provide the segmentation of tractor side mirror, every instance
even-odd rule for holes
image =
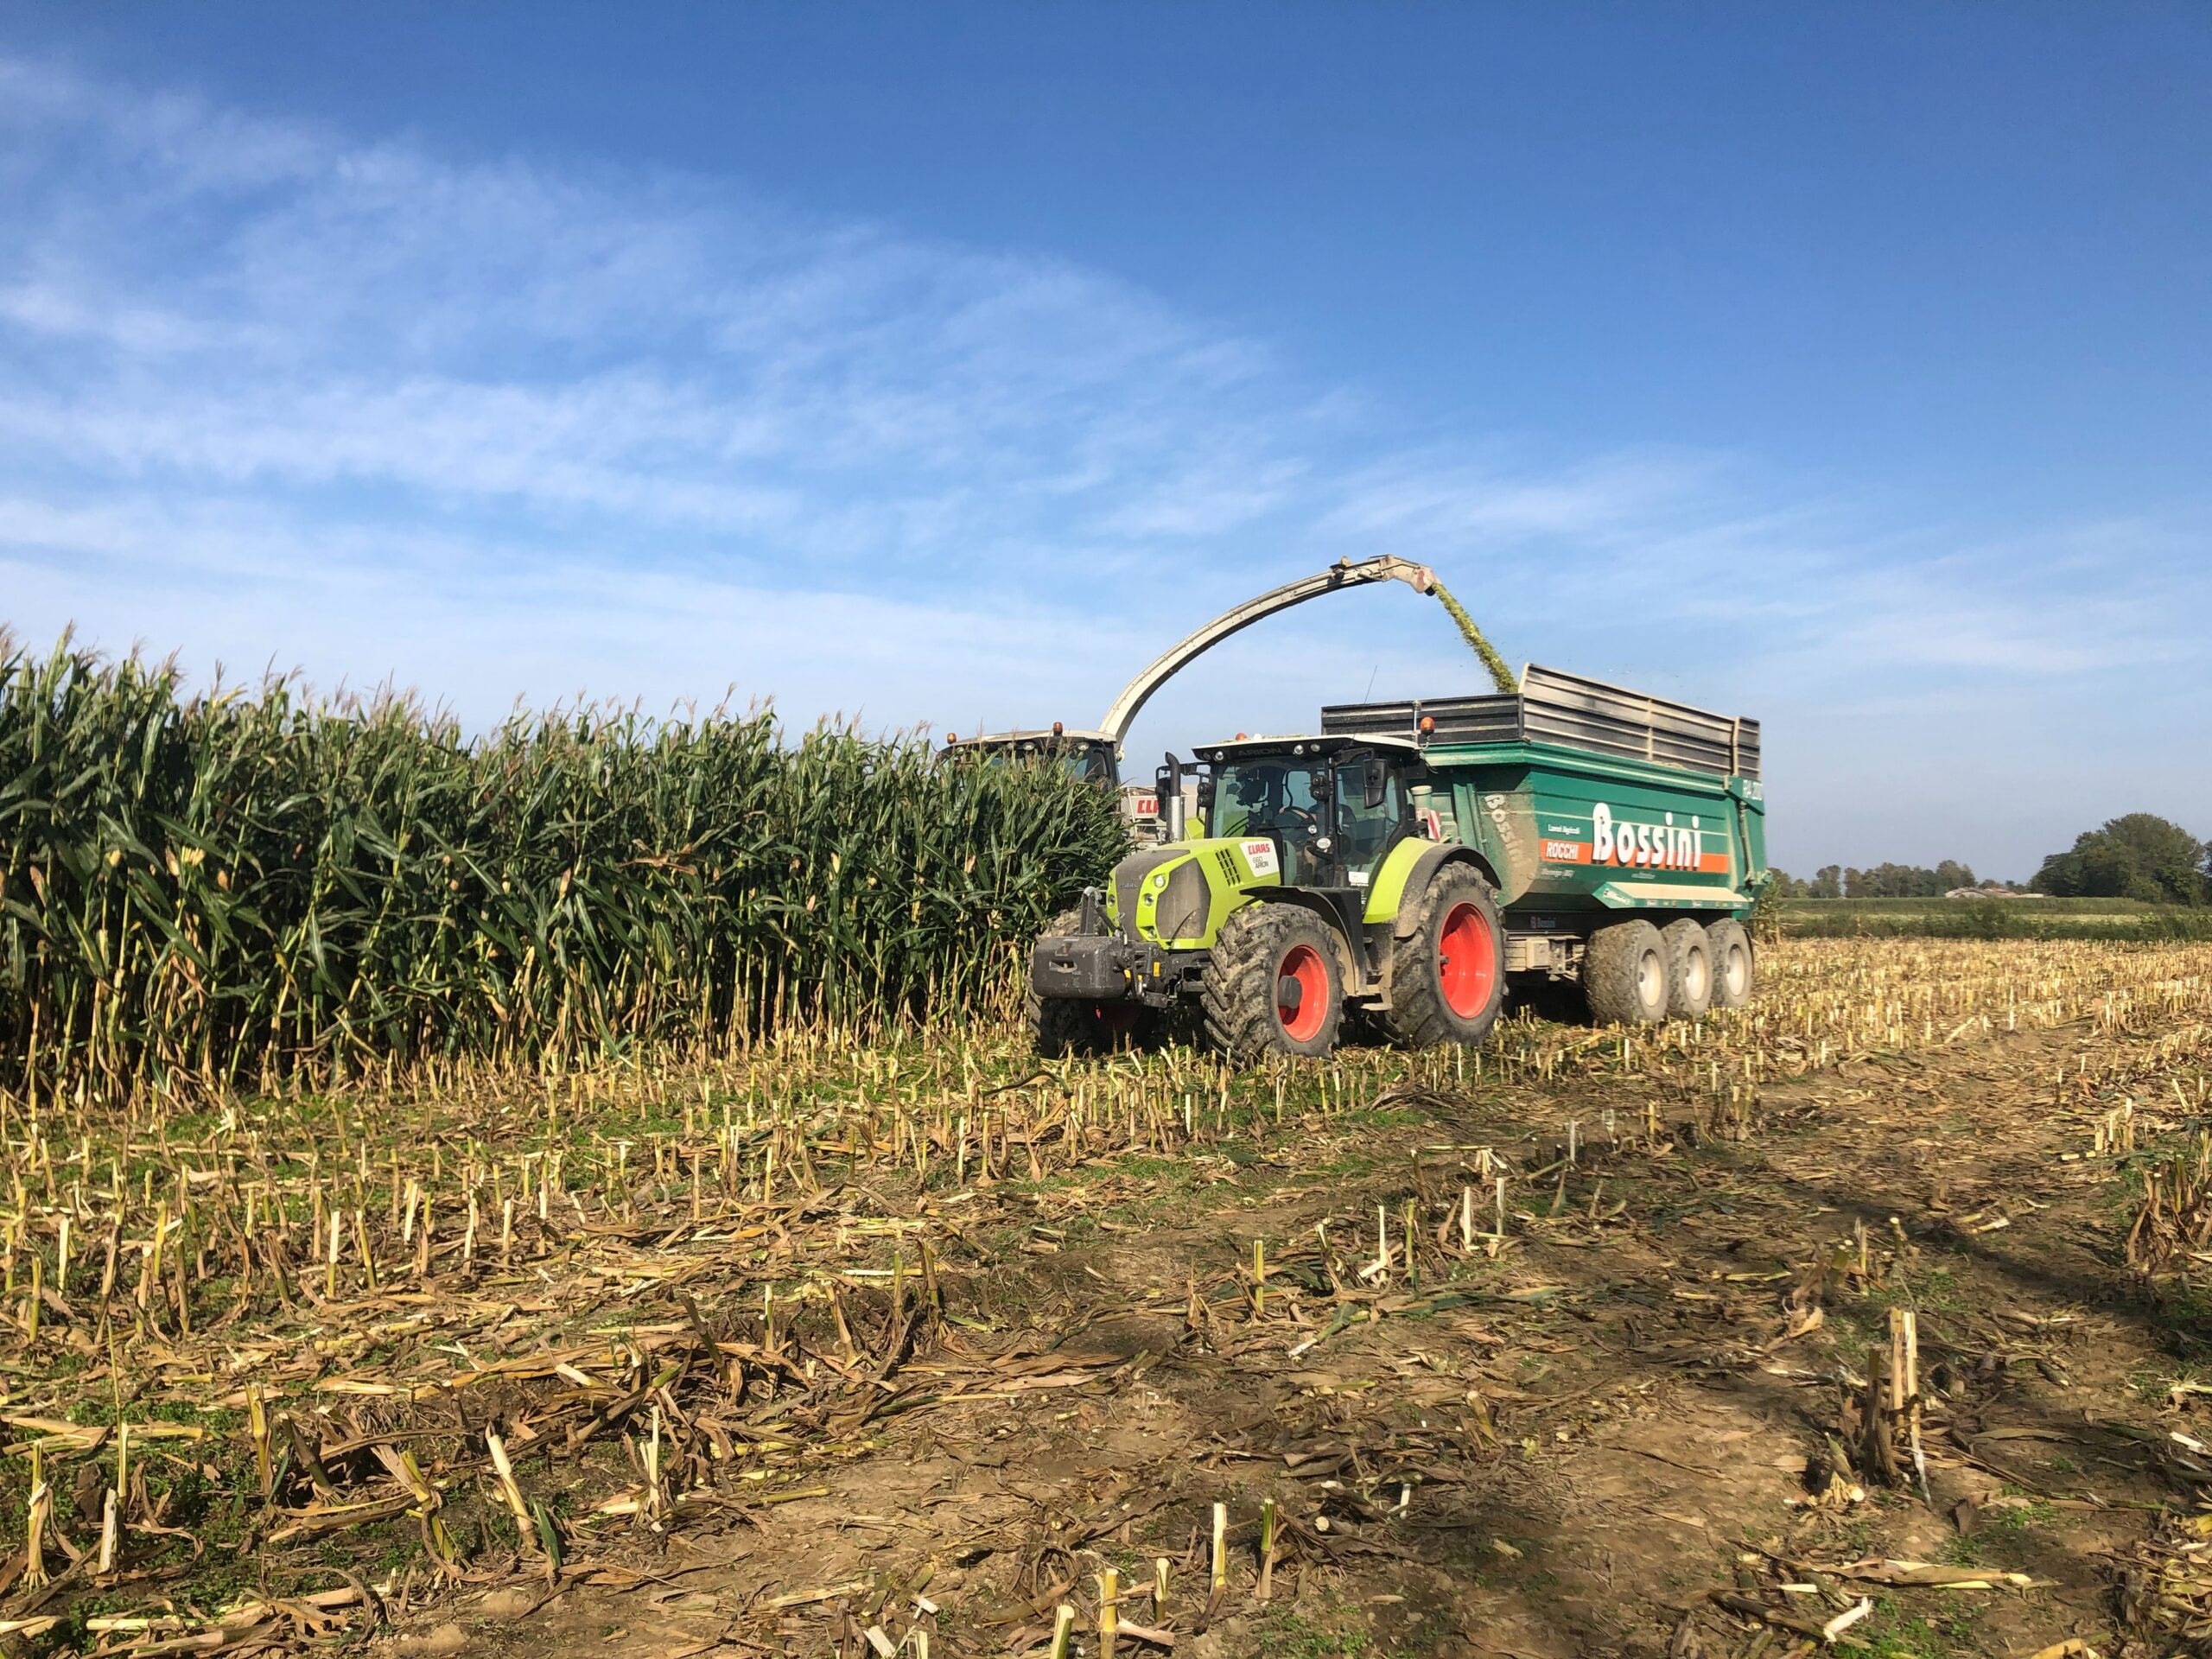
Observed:
[[[1371,759],[1365,763],[1363,771],[1364,804],[1370,810],[1381,808],[1386,801],[1388,791],[1388,771],[1385,763],[1379,759]]]
[[[1208,823],[1211,823],[1215,797],[1215,779],[1210,772],[1199,775],[1196,788],[1197,803],[1202,817]]]

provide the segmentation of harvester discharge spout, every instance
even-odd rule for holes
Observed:
[[[1162,653],[1129,682],[1110,707],[1100,727],[1118,751],[1138,713],[1160,686],[1189,663],[1222,640],[1279,612],[1330,593],[1382,581],[1402,581],[1425,594],[1437,591],[1439,586],[1430,568],[1393,556],[1383,556],[1362,561],[1341,560],[1323,572],[1295,581],[1248,600],[1192,632]]]

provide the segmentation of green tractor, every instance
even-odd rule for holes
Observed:
[[[1479,1043],[1493,1027],[1510,976],[1576,983],[1600,1020],[1656,1020],[1743,1004],[1751,995],[1751,945],[1741,924],[1765,877],[1757,725],[1531,666],[1516,694],[1325,709],[1320,734],[1222,742],[1200,752],[1199,834],[1171,821],[1168,843],[1134,852],[1035,944],[1026,1004],[1038,1052],[1050,1057],[1103,1052],[1180,1027],[1242,1064],[1271,1055],[1325,1055],[1353,1018],[1405,1046]],[[1162,803],[1180,803],[1182,767],[1171,757],[1160,777]]]

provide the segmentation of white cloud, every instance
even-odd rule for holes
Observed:
[[[2097,729],[2155,747],[2208,690],[2204,505],[2153,503],[2091,524],[2010,526],[1948,503],[1937,524],[1830,480],[1776,480],[1752,460],[1650,444],[1598,454],[1433,429],[1408,442],[1371,388],[1312,384],[1282,353],[1108,274],[1035,251],[976,249],[790,210],[709,180],[443,156],[426,145],[283,122],[0,57],[0,618],[35,640],[75,620],[108,645],[182,646],[194,666],[302,663],[317,682],[401,680],[486,721],[519,695],[638,696],[647,705],[774,693],[796,718],[842,707],[888,724],[1094,719],[1127,672],[1217,608],[1340,556],[1395,552],[1434,562],[1507,652],[1765,715],[1778,779],[1777,850],[1789,861],[1918,855],[1900,839],[1973,834],[1967,796],[2009,791],[2023,849],[2078,809],[2050,734]],[[1455,689],[1473,674],[1441,614],[1396,588],[1317,606],[1240,637],[1153,704],[1133,747],[1306,724],[1320,701]],[[1934,733],[1974,756],[1977,779],[1902,814],[1884,786],[1898,715],[1868,713],[1904,683]],[[2212,829],[2212,784],[2182,788]],[[1882,845],[1826,845],[1838,823]]]

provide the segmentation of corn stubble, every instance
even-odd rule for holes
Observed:
[[[990,1299],[1009,1259],[1057,1253],[1065,1239],[1034,1203],[1055,1182],[1106,1179],[1140,1189],[1162,1169],[1225,1170],[1240,1146],[1295,1165],[1363,1137],[1377,1118],[1490,1086],[1549,1099],[1626,1084],[1644,1104],[1578,1119],[1530,1147],[1444,1148],[1402,1202],[1347,1211],[1305,1237],[1262,1240],[1226,1278],[1127,1294],[1204,1343],[1268,1340],[1295,1363],[1356,1326],[1463,1303],[1465,1277],[1556,1238],[1598,1249],[1637,1222],[1593,1161],[1758,1133],[1764,1088],[1870,1058],[1891,1062],[1983,1036],[2077,1024],[2116,1036],[2108,1061],[2054,1076],[2052,1103],[2117,1170],[2138,1128],[2103,1103],[2152,1090],[2204,1041],[2212,954],[2203,948],[1821,941],[1770,950],[1754,1007],[1631,1033],[1567,1027],[1516,1014],[1482,1051],[1375,1051],[1236,1074],[1189,1050],[1039,1067],[1005,1025],[953,1021],[896,1033],[823,1015],[714,1048],[585,1066],[431,1056],[384,1077],[312,1089],[296,1066],[267,1094],[142,1084],[0,1093],[0,1301],[14,1456],[5,1497],[25,1567],[0,1590],[0,1624],[51,1634],[84,1603],[86,1643],[117,1653],[308,1642],[489,1582],[644,1584],[665,1543],[822,1493],[824,1464],[866,1453],[898,1419],[983,1408],[1045,1389],[1108,1395],[1150,1364],[1007,1318]],[[1289,1592],[1328,1557],[1332,1529],[1402,1513],[1415,1489],[1386,1466],[1351,1481],[1332,1453],[1289,1470],[1290,1487],[1222,1511],[1171,1598],[1165,1564],[1137,1547],[1109,1578],[1032,1581],[1007,1616],[1128,1650]],[[1911,1356],[1926,1336],[1902,1327],[1869,1365],[1864,1414],[1838,1427],[1846,1470],[1916,1488],[1921,1437],[1946,1432],[1921,1406]],[[924,1583],[861,1581],[793,1588],[761,1604],[765,1619],[842,1619],[896,1643],[937,1632]],[[1870,1286],[1899,1267],[1904,1242],[1862,1236],[1839,1245],[1838,1282]],[[1112,1488],[1056,1535],[1105,1547],[1143,1507]],[[254,1560],[262,1577],[251,1595],[220,1590],[220,1565]],[[2197,1193],[2161,1183],[2150,1235]],[[2202,1076],[2192,1072],[2174,1106],[2202,1111]],[[1791,1313],[1783,1338],[1817,1325],[1818,1303]]]

